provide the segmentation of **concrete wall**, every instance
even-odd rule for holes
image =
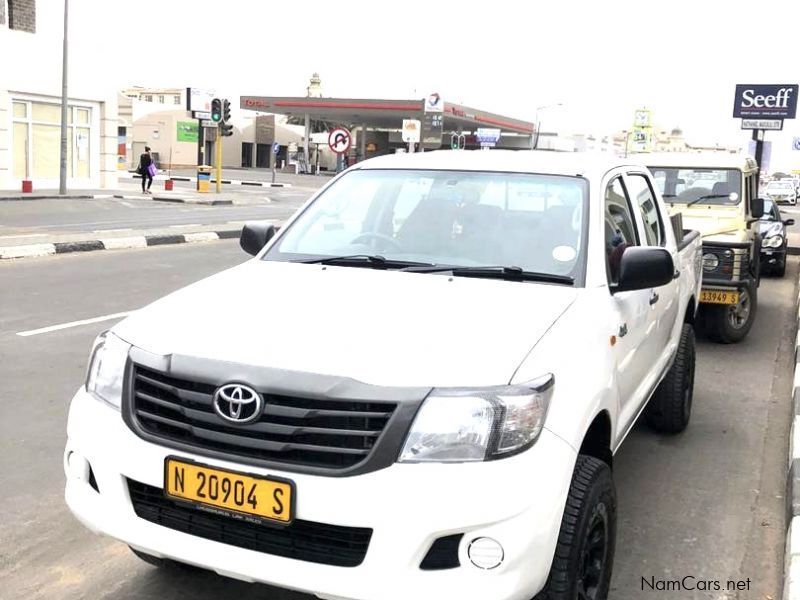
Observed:
[[[134,167],[138,165],[139,155],[143,146],[147,145],[158,154],[160,168],[196,166],[197,157],[197,143],[178,141],[177,128],[179,121],[190,121],[185,110],[176,110],[152,113],[135,121],[132,130],[128,131],[129,139],[133,139],[131,160]]]

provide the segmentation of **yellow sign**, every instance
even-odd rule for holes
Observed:
[[[288,524],[293,520],[294,500],[294,483],[287,480],[253,476],[168,457],[165,461],[165,492],[170,497],[214,508],[229,513],[253,516],[279,523]]]

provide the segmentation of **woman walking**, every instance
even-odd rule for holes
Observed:
[[[142,193],[147,194],[153,194],[150,190],[155,172],[156,168],[151,153],[151,148],[146,145],[145,151],[140,157],[140,163],[137,171],[142,177]]]

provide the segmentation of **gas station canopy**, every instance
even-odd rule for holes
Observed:
[[[400,129],[403,119],[423,119],[425,100],[350,99],[336,98],[242,96],[240,100],[241,109],[296,116],[308,115],[310,119],[345,125],[349,127],[365,127],[379,129]],[[479,128],[497,128],[502,132],[530,136],[535,129],[532,123],[456,104],[445,102],[443,109],[443,134],[448,137],[450,132],[474,131]]]

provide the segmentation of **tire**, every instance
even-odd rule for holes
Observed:
[[[756,317],[757,307],[757,286],[751,283],[740,292],[740,304],[733,306],[708,306],[704,313],[708,321],[708,334],[711,339],[719,343],[738,343],[746,337],[750,330]]]
[[[683,324],[677,352],[673,365],[654,393],[645,410],[645,418],[648,425],[654,430],[661,433],[676,434],[682,432],[688,425],[691,414],[695,368],[695,334],[692,324]]]
[[[772,272],[775,276],[780,278],[784,277],[786,270],[786,259],[785,255],[781,262],[778,263],[774,268]]]
[[[552,565],[545,587],[533,600],[607,600],[614,555],[616,531],[616,494],[609,465],[589,455],[579,455],[573,473]]]

